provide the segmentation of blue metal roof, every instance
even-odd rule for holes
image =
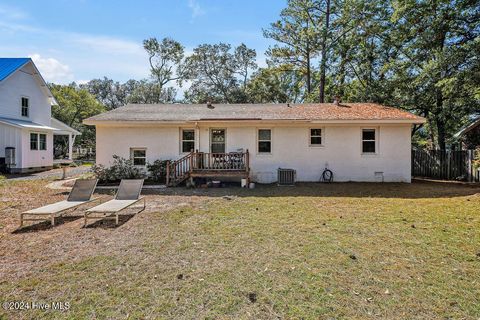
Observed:
[[[8,77],[11,74],[31,60],[30,58],[0,58],[0,81],[2,81]]]

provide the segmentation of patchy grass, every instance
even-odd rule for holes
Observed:
[[[52,229],[48,226],[23,232],[16,231],[16,214],[27,208],[62,199],[64,194],[43,188],[45,181],[3,183],[0,187],[0,260],[0,296],[4,301],[71,302],[70,311],[1,311],[0,316],[45,319],[58,318],[62,319],[107,318],[118,319],[159,318],[363,318],[416,319],[454,318],[477,319],[480,315],[480,188],[458,184],[435,183],[393,184],[309,184],[293,187],[259,186],[256,190],[230,189],[188,190],[180,189],[163,190],[161,195],[147,194],[148,210],[132,217],[118,228],[109,228],[107,224],[99,224],[94,228],[81,228],[81,220],[70,220]]]

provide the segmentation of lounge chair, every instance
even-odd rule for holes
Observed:
[[[67,199],[62,201],[24,212],[20,214],[20,227],[22,227],[25,221],[44,221],[50,219],[52,227],[55,225],[55,218],[61,216],[66,211],[80,206],[97,199],[92,199],[92,195],[96,187],[98,180],[96,179],[77,179],[74,184]]]
[[[143,208],[140,212],[145,209],[145,198],[140,196],[144,180],[142,179],[133,179],[129,180],[122,180],[116,194],[115,198],[90,209],[85,212],[84,217],[84,227],[86,226],[88,219],[115,219],[115,224],[118,225],[119,221],[119,213],[125,209],[132,206],[142,200],[143,200]],[[101,214],[100,216],[94,214],[96,213]]]

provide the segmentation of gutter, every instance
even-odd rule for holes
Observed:
[[[364,119],[346,120],[318,120],[296,119],[260,119],[256,118],[250,119],[245,118],[243,119],[209,119],[191,120],[181,121],[149,120],[93,120],[86,119],[82,122],[87,125],[132,125],[136,126],[143,125],[180,125],[201,123],[236,122],[270,123],[283,123],[287,122],[321,124],[422,124],[426,122],[426,119],[422,118],[416,119],[401,119],[397,120],[393,119],[381,120]]]

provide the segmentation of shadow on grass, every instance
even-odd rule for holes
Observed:
[[[119,222],[117,226],[115,223],[114,215],[106,218],[99,217],[99,220],[95,221],[94,223],[88,224],[83,228],[89,229],[92,228],[113,229],[117,228],[121,226],[126,223],[137,214],[141,212],[140,210],[140,212],[133,214],[125,214],[119,215]]]
[[[232,184],[224,188],[200,188],[188,189],[184,187],[177,187],[162,189],[143,189],[141,194],[150,195],[187,196],[206,197],[222,197],[230,195],[241,197],[342,197],[365,198],[396,198],[409,199],[432,198],[449,198],[467,196],[480,194],[480,184],[471,184],[455,182],[414,180],[412,183],[372,183],[350,182],[328,183],[298,183],[294,186],[278,186],[275,184],[257,184],[254,189],[248,189],[240,188],[238,185]]]
[[[35,232],[47,230],[60,226],[60,225],[68,223],[79,219],[83,217],[81,216],[61,216],[55,218],[55,226],[52,226],[52,225],[49,218],[46,218],[46,220],[42,222],[31,225],[26,226],[19,228],[12,232],[12,234],[18,234]]]

